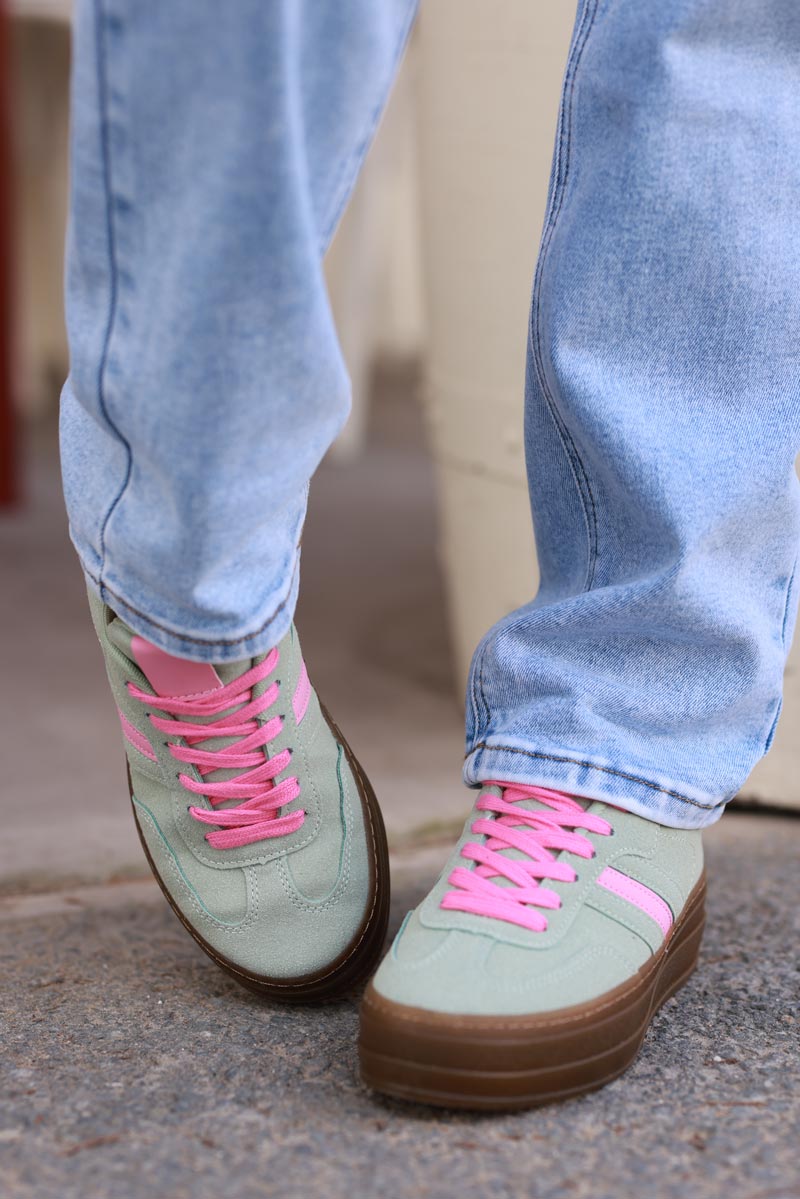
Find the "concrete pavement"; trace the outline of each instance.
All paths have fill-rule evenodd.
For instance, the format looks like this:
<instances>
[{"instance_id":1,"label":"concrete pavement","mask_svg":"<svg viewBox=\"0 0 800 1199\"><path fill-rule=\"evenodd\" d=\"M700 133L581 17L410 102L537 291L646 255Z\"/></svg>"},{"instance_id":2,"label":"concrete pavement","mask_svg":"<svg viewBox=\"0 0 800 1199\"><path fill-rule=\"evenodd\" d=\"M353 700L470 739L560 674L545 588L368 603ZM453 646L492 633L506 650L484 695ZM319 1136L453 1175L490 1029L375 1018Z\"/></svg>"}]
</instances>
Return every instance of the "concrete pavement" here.
<instances>
[{"instance_id":1,"label":"concrete pavement","mask_svg":"<svg viewBox=\"0 0 800 1199\"><path fill-rule=\"evenodd\" d=\"M800 1017L798 1013L798 908L785 900L800 857L800 820L731 814L708 835L709 921L700 970L656 1018L639 1059L626 1076L594 1095L546 1109L498 1118L442 1113L383 1100L362 1089L355 1070L356 999L320 1008L288 1009L260 1002L222 975L185 934L152 883L136 883L3 902L0 918L3 1048L0 1094L0 1171L4 1199L236 1199L389 1196L393 1199L510 1199L525 1195L545 1199L798 1199L797 1135L800 1130ZM393 927L434 877L441 850L397 857Z\"/></svg>"},{"instance_id":2,"label":"concrete pavement","mask_svg":"<svg viewBox=\"0 0 800 1199\"><path fill-rule=\"evenodd\" d=\"M6 685L2 753L6 814L0 846L0 1190L1 1199L210 1199L412 1197L431 1199L613 1199L800 1199L800 1038L797 887L800 859L800 818L730 813L707 834L710 881L709 924L699 973L658 1017L629 1075L593 1096L533 1113L487 1118L414 1109L372 1096L356 1080L357 997L320 1009L283 1009L257 1001L219 973L181 929L146 871L130 817L119 734L65 527L51 429L34 455L31 504L17 516L0 520L0 556L8 565L0 592L0 652ZM394 927L434 878L470 801L458 778L464 733L451 675L436 551L432 478L406 398L389 396L369 456L345 470L328 465L316 480L306 537L299 625L316 683L358 751L380 794L395 851Z\"/></svg>"}]
</instances>

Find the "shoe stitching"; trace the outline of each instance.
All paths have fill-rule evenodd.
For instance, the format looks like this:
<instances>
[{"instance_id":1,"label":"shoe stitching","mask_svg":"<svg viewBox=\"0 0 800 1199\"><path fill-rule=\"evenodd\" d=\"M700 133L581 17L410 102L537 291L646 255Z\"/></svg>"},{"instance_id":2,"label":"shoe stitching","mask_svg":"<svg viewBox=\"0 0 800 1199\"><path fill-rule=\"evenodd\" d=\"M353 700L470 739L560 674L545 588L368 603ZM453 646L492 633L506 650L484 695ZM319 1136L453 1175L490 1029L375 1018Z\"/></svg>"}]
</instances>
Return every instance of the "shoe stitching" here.
<instances>
[{"instance_id":1,"label":"shoe stitching","mask_svg":"<svg viewBox=\"0 0 800 1199\"><path fill-rule=\"evenodd\" d=\"M234 925L221 920L204 907L183 875L174 857L173 852L163 832L149 809L139 801L134 799L137 809L143 813L155 832L163 842L167 850L165 861L175 880L184 893L189 904L195 911L202 921L210 923L224 933L235 934L250 930L258 915L258 894L256 890L256 901L254 909L249 903L247 912L243 920Z\"/></svg>"},{"instance_id":2,"label":"shoe stitching","mask_svg":"<svg viewBox=\"0 0 800 1199\"><path fill-rule=\"evenodd\" d=\"M282 982L267 976L260 976L241 969L228 960L223 960L214 952L214 948L209 943L203 946L211 958L233 976L253 982L264 982L274 989L296 989L298 985L315 985L339 972L352 957L356 954L365 938L371 932L372 920L379 900L380 879L378 867L378 853L377 840L372 812L363 776L355 757L348 761L360 785L359 790L362 810L366 809L372 849L372 860L375 866L375 882L372 902L361 933L345 957L327 971L302 982Z\"/></svg>"},{"instance_id":3,"label":"shoe stitching","mask_svg":"<svg viewBox=\"0 0 800 1199\"><path fill-rule=\"evenodd\" d=\"M216 956L211 945L204 946L210 957L235 977L257 982L265 981L274 989L294 989L299 985L316 985L340 971L354 956L367 936L372 930L372 923L379 900L382 880L380 876L377 834L367 787L359 764L355 756L346 752L344 745L330 724L320 704L320 717L335 743L340 747L356 780L362 814L365 810L370 837L371 857L374 868L374 884L371 904L364 919L362 931L345 956L332 968L300 984L296 982L283 982L254 974L236 967L233 963ZM219 923L199 905L181 875L174 860L167 856L166 860L176 878L187 891L189 903L199 915L215 924ZM238 864L243 869L269 863L258 862ZM320 726L318 725L311 739L318 735ZM312 685L313 694L318 701L317 691ZM198 854L198 860L204 861Z\"/></svg>"},{"instance_id":4,"label":"shoe stitching","mask_svg":"<svg viewBox=\"0 0 800 1199\"><path fill-rule=\"evenodd\" d=\"M287 854L278 861L278 871L288 898L296 908L312 915L330 910L337 906L350 881L351 855L351 839L348 834L351 822L344 819L344 847L340 872L333 890L324 900L316 903L303 896L289 870ZM348 790L345 786L343 807L350 816L350 808L348 797ZM339 753L344 757L344 750L339 746Z\"/></svg>"},{"instance_id":5,"label":"shoe stitching","mask_svg":"<svg viewBox=\"0 0 800 1199\"><path fill-rule=\"evenodd\" d=\"M627 857L633 857L649 862L656 853L660 826L653 824L654 834L654 843L647 851L636 845L625 845L614 842L608 843L602 836L594 859L588 860L585 864L582 873L585 877L578 883L576 890L570 890L568 899L563 906L568 909L569 920L556 930L551 928L535 934L538 944L529 946L513 928L504 930L504 936L495 938L500 943L522 949L529 948L536 952L545 951L561 943L570 932L582 904L592 892L596 880L604 867ZM460 917L459 923L439 923L442 910L431 892L419 907L425 909L424 928L441 932L450 931L467 932L477 935L488 935L466 921L477 921L483 918L464 913L448 913L450 920ZM444 878L460 860L460 841L443 872ZM607 808L605 801L595 801Z\"/></svg>"},{"instance_id":6,"label":"shoe stitching","mask_svg":"<svg viewBox=\"0 0 800 1199\"><path fill-rule=\"evenodd\" d=\"M216 647L220 646L229 647L244 645L265 631L277 618L286 607L290 598L299 562L300 541L297 541L294 552L294 561L288 589L284 598L259 628L238 638L230 639L222 638L206 639L179 632L156 620L133 605L105 582L96 576L82 563L84 571L100 591L102 599L107 603L106 594L149 625L174 639L192 644Z\"/></svg>"},{"instance_id":7,"label":"shoe stitching","mask_svg":"<svg viewBox=\"0 0 800 1199\"><path fill-rule=\"evenodd\" d=\"M372 920L379 898L380 880L378 870L378 849L371 807L363 777L356 759L345 754L349 764L361 785L359 789L362 809L366 809L369 826L373 854L372 859L375 865L375 883L372 902L364 923L362 932L346 956L334 967L322 975L314 976L313 983L320 982L339 971L355 954L371 929ZM283 988L295 987L297 984L274 982L270 981L270 985ZM332 735L337 744L341 744L332 729ZM242 972L234 970L237 974ZM230 966L225 967L230 970Z\"/></svg>"},{"instance_id":8,"label":"shoe stitching","mask_svg":"<svg viewBox=\"0 0 800 1199\"><path fill-rule=\"evenodd\" d=\"M534 1031L563 1027L584 1022L587 1017L585 1013L578 1016L544 1018L528 1015L498 1020L483 1016L462 1017L432 1012L420 1015L401 1010L406 1006L384 998L378 992L366 993L363 1003L379 1013L389 1007L391 1018L417 1024L430 1024L430 1015L448 1017L448 1027L475 1029L485 1026L492 1031L500 1030L519 1031L524 1029L526 1021ZM659 969L675 938L704 900L705 891L702 874L695 887L697 891L694 899L688 902L665 942L656 953L652 954L639 976L622 989L617 988L614 998L592 1007L590 1014L591 1018L624 1000L641 987L644 991L653 973Z\"/></svg>"},{"instance_id":9,"label":"shoe stitching","mask_svg":"<svg viewBox=\"0 0 800 1199\"><path fill-rule=\"evenodd\" d=\"M616 924L621 926L634 935L646 946L650 954L656 953L664 943L665 937L658 932L658 924L639 909L635 908L627 901L619 897L620 909L616 911L606 905L606 901L600 894L587 898L586 905L612 920ZM624 910L631 916L637 911L651 924L656 932L657 943L655 947L642 932L627 920L621 917Z\"/></svg>"}]
</instances>

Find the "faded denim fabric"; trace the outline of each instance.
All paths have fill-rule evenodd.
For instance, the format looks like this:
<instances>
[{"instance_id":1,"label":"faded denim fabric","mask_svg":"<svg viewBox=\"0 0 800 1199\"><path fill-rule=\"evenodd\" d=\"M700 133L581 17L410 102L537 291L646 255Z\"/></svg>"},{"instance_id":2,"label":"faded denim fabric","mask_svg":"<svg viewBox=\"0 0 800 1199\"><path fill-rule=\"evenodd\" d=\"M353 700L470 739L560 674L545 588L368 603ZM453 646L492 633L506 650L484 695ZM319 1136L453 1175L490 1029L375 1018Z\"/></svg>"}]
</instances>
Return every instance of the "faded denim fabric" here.
<instances>
[{"instance_id":1,"label":"faded denim fabric","mask_svg":"<svg viewBox=\"0 0 800 1199\"><path fill-rule=\"evenodd\" d=\"M793 0L669 0L587 0L580 9L566 75L551 187L531 312L526 400L526 450L542 580L537 599L493 628L476 651L469 690L467 780L513 779L607 800L666 824L687 828L713 823L768 746L779 714L783 669L797 607L792 582L800 538L800 512L794 463L800 444L800 9Z\"/></svg>"},{"instance_id":2,"label":"faded denim fabric","mask_svg":"<svg viewBox=\"0 0 800 1199\"><path fill-rule=\"evenodd\" d=\"M322 258L375 129L413 18L413 0L329 4L306 0L78 0L74 41L71 210L67 252L67 313L72 368L62 396L62 467L71 534L90 583L131 626L167 651L215 662L244 659L276 645L290 625L298 587L299 546L309 479L348 415L351 394L324 287Z\"/></svg>"},{"instance_id":3,"label":"faded denim fabric","mask_svg":"<svg viewBox=\"0 0 800 1199\"><path fill-rule=\"evenodd\" d=\"M531 312L526 398L526 446L542 582L537 598L490 630L476 652L468 693L466 780L550 784L686 829L712 823L769 743L779 713L782 672L797 607L792 582L800 536L795 458L800 447L798 331L800 327L800 9L793 0L581 0L565 79L550 194ZM81 0L78 6L73 99L73 167L67 291L72 366L63 399L62 456L72 535L89 579L133 628L170 651L205 660L235 660L269 649L288 628L297 592L298 544L309 478L346 416L350 396L321 275L321 258L375 126L413 15L409 0L352 0L337 6L302 0L169 0Z\"/></svg>"}]
</instances>

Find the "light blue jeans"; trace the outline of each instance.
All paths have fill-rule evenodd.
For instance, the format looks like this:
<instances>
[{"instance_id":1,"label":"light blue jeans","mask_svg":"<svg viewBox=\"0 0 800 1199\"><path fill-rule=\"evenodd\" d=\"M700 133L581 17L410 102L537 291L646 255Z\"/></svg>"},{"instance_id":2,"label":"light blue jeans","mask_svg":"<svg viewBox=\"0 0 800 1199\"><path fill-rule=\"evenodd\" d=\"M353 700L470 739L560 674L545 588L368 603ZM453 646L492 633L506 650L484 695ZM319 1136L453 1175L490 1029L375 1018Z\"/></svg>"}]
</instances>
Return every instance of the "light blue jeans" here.
<instances>
[{"instance_id":1,"label":"light blue jeans","mask_svg":"<svg viewBox=\"0 0 800 1199\"><path fill-rule=\"evenodd\" d=\"M531 308L525 413L528 465L542 582L538 597L491 629L477 650L468 691L466 780L520 780L600 798L670 825L692 828L712 823L769 744L780 708L782 673L796 609L793 579L800 535L795 457L800 447L800 9L795 0L582 0L566 69L549 201ZM299 545L309 479L347 416L350 392L323 283L321 260L374 130L413 17L412 0L234 0L79 0L75 36L72 181L67 294L72 363L62 407L63 474L72 535L90 584L141 634L181 656L216 661L241 659L270 648L289 626L297 594Z\"/></svg>"}]
</instances>

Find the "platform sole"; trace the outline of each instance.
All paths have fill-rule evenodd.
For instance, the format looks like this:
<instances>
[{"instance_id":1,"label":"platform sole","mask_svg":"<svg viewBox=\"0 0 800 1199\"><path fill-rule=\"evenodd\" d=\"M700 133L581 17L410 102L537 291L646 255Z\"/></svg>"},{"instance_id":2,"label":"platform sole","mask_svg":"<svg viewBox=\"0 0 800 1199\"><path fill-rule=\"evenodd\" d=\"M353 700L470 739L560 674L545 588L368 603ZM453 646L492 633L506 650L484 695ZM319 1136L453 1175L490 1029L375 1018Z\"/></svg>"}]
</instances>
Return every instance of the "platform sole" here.
<instances>
[{"instance_id":1,"label":"platform sole","mask_svg":"<svg viewBox=\"0 0 800 1199\"><path fill-rule=\"evenodd\" d=\"M390 886L388 847L383 819L373 788L336 724L321 703L323 714L336 740L341 745L352 771L360 797L371 857L370 888L364 919L347 947L321 971L301 977L282 979L263 976L245 971L212 947L180 909L154 863L141 828L131 794L135 822L142 846L154 876L172 909L191 936L215 964L244 987L267 998L289 1003L327 1002L340 998L364 982L374 971L382 952L389 918Z\"/></svg>"},{"instance_id":2,"label":"platform sole","mask_svg":"<svg viewBox=\"0 0 800 1199\"><path fill-rule=\"evenodd\" d=\"M359 1048L362 1080L371 1088L397 1098L442 1107L476 1110L515 1110L561 1100L599 1088L622 1074L634 1061L651 1020L661 1006L685 984L695 968L705 920L705 878L701 877L663 948L628 983L588 1003L541 1015L492 1017L444 1014L392 1003L369 986L362 1004Z\"/></svg>"}]
</instances>

